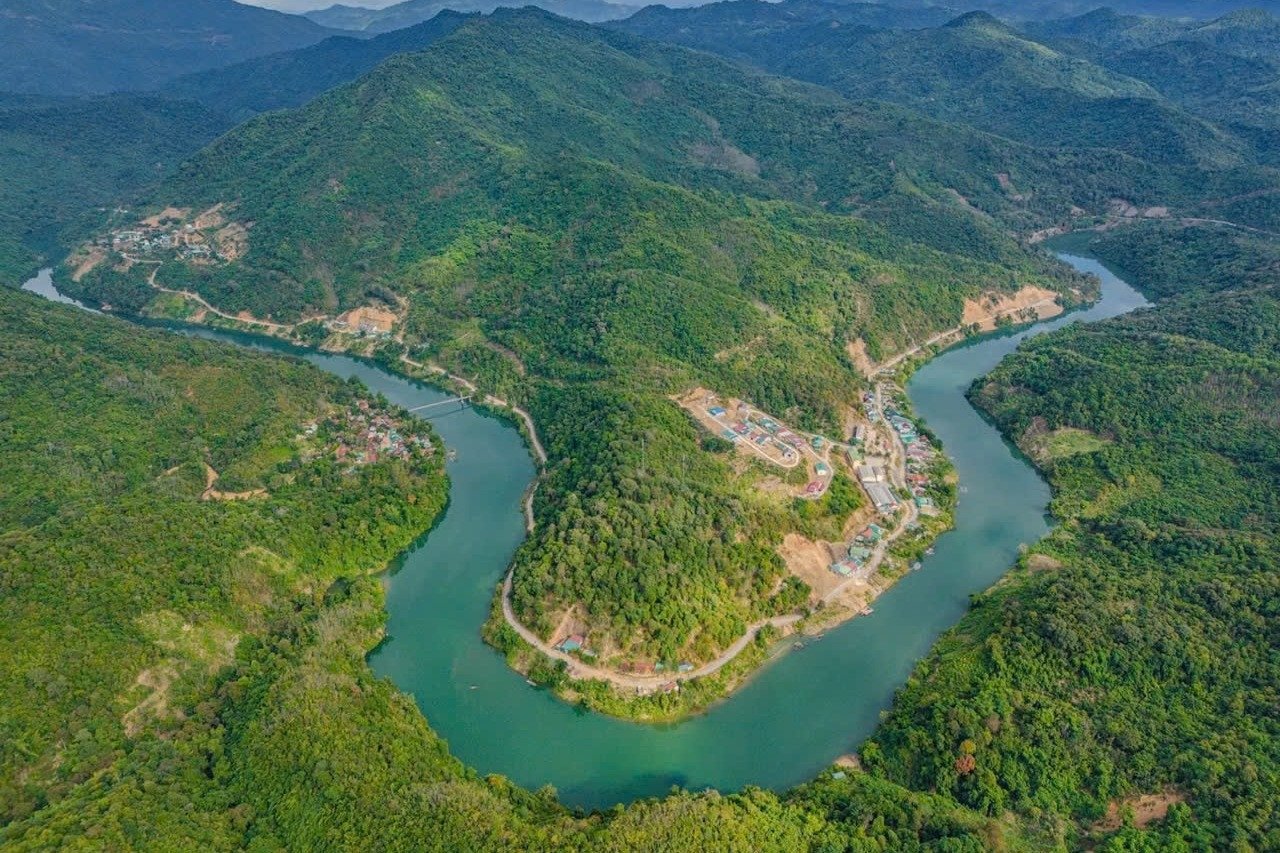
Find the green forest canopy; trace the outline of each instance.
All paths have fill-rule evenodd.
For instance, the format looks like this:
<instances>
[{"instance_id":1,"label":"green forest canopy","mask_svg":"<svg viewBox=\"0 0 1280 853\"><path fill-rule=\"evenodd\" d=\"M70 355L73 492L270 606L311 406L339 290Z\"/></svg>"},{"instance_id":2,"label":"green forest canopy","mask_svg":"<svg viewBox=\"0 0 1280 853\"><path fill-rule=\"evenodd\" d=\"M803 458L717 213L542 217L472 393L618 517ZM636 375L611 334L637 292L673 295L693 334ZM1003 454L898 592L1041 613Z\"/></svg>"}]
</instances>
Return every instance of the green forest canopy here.
<instances>
[{"instance_id":1,"label":"green forest canopy","mask_svg":"<svg viewBox=\"0 0 1280 853\"><path fill-rule=\"evenodd\" d=\"M699 451L696 431L666 396L697 382L743 397L809 428L833 428L860 384L844 348L859 337L876 357L958 321L965 298L1036 282L1075 298L1081 283L955 199L932 172L963 178L963 168L921 152L919 175L893 174L911 155L875 137L901 119L892 108L855 108L832 95L738 69L719 60L526 11L468 22L419 53L397 56L363 78L298 110L262 116L229 133L184 166L158 197L197 209L227 200L237 220L253 223L243 260L201 268L169 261L156 274L161 285L196 290L219 307L288 320L311 308L330 312L372 301L405 307L405 344L416 354L437 358L530 407L553 452L551 472L537 499L538 532L517 558L515 604L523 620L549 635L559 612L580 602L604 644L648 656L710 658L755 620L790 605L771 596L784 569L774 550L790 522L734 482L724 461ZM144 267L122 276L106 262L69 290L136 311L151 298ZM976 158L1005 157L1031 163L1030 154L975 136ZM824 211L829 206L868 206L867 219ZM851 131L877 147L867 151L848 144ZM911 118L913 134L935 126Z\"/></svg>"}]
</instances>

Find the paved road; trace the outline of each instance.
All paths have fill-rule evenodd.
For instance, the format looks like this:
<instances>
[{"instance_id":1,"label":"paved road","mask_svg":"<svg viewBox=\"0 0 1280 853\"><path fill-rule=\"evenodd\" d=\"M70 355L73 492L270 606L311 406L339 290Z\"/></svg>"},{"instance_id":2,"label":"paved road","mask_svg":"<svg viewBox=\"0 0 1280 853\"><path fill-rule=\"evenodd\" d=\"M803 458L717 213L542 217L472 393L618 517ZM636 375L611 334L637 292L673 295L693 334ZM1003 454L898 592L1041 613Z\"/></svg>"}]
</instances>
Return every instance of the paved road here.
<instances>
[{"instance_id":1,"label":"paved road","mask_svg":"<svg viewBox=\"0 0 1280 853\"><path fill-rule=\"evenodd\" d=\"M878 423L884 426L891 438L891 447L888 471L893 484L900 492L909 495L905 477L905 447L897 430L893 429L884 416L884 403L883 384L877 383L875 391L877 408L881 417ZM890 545L902 535L910 524L918 519L919 511L913 500L906 500L907 512L896 527L877 544L868 560L865 577L871 577L883 561ZM832 600L854 583L865 582L858 578L850 578L830 590L821 600L824 604Z\"/></svg>"}]
</instances>

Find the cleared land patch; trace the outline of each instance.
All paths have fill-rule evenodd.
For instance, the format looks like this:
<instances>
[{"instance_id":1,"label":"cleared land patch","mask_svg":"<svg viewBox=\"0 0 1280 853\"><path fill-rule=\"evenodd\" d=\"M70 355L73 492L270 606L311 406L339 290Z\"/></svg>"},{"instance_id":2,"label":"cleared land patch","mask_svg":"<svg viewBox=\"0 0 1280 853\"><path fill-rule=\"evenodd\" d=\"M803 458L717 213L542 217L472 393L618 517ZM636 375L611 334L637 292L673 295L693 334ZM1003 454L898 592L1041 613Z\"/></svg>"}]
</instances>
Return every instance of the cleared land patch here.
<instances>
[{"instance_id":1,"label":"cleared land patch","mask_svg":"<svg viewBox=\"0 0 1280 853\"><path fill-rule=\"evenodd\" d=\"M1052 462L1085 453L1097 452L1110 444L1110 440L1083 429L1068 427L1042 432L1034 431L1034 426L1023 439L1024 449L1030 457L1040 464Z\"/></svg>"},{"instance_id":2,"label":"cleared land patch","mask_svg":"<svg viewBox=\"0 0 1280 853\"><path fill-rule=\"evenodd\" d=\"M967 299L964 304L962 322L964 326L977 326L980 331L990 331L995 329L1000 321L1005 319L1028 322L1046 319L1058 315L1064 310L1058 299L1058 294L1045 288L1036 286L1025 286L1014 294L988 293L976 299Z\"/></svg>"}]
</instances>

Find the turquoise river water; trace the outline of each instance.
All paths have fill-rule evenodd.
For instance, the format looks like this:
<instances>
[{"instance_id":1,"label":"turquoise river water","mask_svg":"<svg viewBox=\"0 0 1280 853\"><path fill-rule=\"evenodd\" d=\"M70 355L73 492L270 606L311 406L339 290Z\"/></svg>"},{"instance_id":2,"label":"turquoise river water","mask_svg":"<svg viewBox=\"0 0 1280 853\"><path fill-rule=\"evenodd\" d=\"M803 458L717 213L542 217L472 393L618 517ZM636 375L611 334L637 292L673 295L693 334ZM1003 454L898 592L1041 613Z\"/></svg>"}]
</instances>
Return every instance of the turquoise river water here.
<instances>
[{"instance_id":1,"label":"turquoise river water","mask_svg":"<svg viewBox=\"0 0 1280 853\"><path fill-rule=\"evenodd\" d=\"M566 803L595 808L666 792L672 786L734 790L750 784L781 789L808 780L840 754L852 751L871 733L896 690L939 635L964 615L970 595L988 587L1014 563L1019 549L1047 533L1049 489L1032 468L967 402L964 391L1027 338L1072 322L1088 322L1121 314L1147 304L1141 295L1093 260L1063 253L1065 262L1102 277L1102 298L1090 308L1010 334L989 336L944 352L916 372L906 390L916 410L938 436L960 475L961 491L954 530L939 538L933 555L875 602L874 613L827 632L822 640L777 657L731 697L690 720L666 726L639 725L581 711L530 685L479 639L479 627L486 618L494 591L525 534L520 503L536 470L519 433L506 422L470 408L434 415L433 424L457 457L448 463L452 486L448 510L433 531L402 555L387 575L388 639L369 658L374 670L414 696L432 727L446 739L455 755L482 773L500 773L527 787L553 784ZM186 329L189 333L297 355L338 376L355 376L397 404L410 407L447 398L442 392L356 359L299 350L254 337ZM57 297L46 271L26 288Z\"/></svg>"}]
</instances>

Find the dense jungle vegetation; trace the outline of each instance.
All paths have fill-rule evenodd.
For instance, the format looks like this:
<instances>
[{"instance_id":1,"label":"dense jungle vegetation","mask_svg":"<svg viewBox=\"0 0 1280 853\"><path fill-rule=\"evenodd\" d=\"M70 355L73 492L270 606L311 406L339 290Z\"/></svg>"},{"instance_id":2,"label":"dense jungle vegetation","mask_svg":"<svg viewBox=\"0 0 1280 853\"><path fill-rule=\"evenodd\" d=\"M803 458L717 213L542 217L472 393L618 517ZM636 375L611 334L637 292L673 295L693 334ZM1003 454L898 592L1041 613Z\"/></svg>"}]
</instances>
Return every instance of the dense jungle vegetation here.
<instances>
[{"instance_id":1,"label":"dense jungle vegetation","mask_svg":"<svg viewBox=\"0 0 1280 853\"><path fill-rule=\"evenodd\" d=\"M0 460L0 624L6 654L0 668L0 844L6 849L380 849L799 849L978 850L1017 831L939 798L868 777L823 778L783 796L754 790L732 795L682 793L591 817L570 813L547 791L527 793L498 777L481 778L452 759L410 698L372 676L363 657L378 642L384 618L381 585L368 575L425 528L443 505L445 484L438 461L421 470L383 461L346 476L322 458L299 466L292 460L291 436L328 407L349 407L361 391L301 363L135 327L0 288L0 381L5 395ZM240 487L266 486L269 498L236 502L200 501L206 460Z\"/></svg>"},{"instance_id":2,"label":"dense jungle vegetation","mask_svg":"<svg viewBox=\"0 0 1280 853\"><path fill-rule=\"evenodd\" d=\"M382 463L349 479L321 461L294 469L286 439L324 405L350 403L357 391L299 364L142 331L0 291L0 633L0 846L15 849L511 849L966 850L1084 847L1106 851L1280 848L1280 673L1276 667L1280 341L1272 243L1248 231L1158 223L1107 231L1093 245L1163 303L1137 315L1031 342L973 393L1004 429L1044 460L1061 526L937 645L861 754L866 772L820 778L789 793L684 794L587 815L458 764L412 702L364 665L384 621L381 587L367 575L429 523L443 501L443 475ZM1064 290L1073 285L1007 236L1122 197L1137 204L1208 204L1203 212L1267 227L1278 220L1257 168L1157 167L1115 152L1040 149L738 70L718 61L515 13L438 43L434 61L405 56L305 111L262 117L204 153L154 201L235 201L253 228L250 255L228 273L165 269L165 282L194 286L223 306L291 318L304 308L406 300L408 345L531 407L554 457L536 506L540 532L518 556L521 606L531 621L577 595L590 599L601 628L619 636L652 627L655 654L685 647L693 623L670 602L689 600L711 644L772 603L763 593L780 571L768 541L797 520L753 504L664 393L696 378L818 428L829 424L852 391L843 343L861 334L878 356L953 320L965 295L1035 280ZM1241 106L1170 91L1136 71L1163 64L1113 64L1209 122L1221 107L1226 148L1208 131L1170 157L1266 156ZM1192 39L1264 56L1266 30L1234 19ZM232 488L268 488L267 501L199 501L207 460ZM1135 794L1160 796L1169 816L1146 831L1122 823ZM76 292L115 300L119 282L89 277ZM22 235L0 249L24 270L28 242ZM33 161L12 173L22 188L44 177ZM67 143L19 134L18 151ZM1131 50L1167 44L1129 32Z\"/></svg>"},{"instance_id":3,"label":"dense jungle vegetation","mask_svg":"<svg viewBox=\"0 0 1280 853\"><path fill-rule=\"evenodd\" d=\"M22 608L0 622L18 632L5 645L21 651L6 681L5 846L25 850L71 841L110 847L497 849L895 849L980 850L1081 844L1110 801L1141 792L1162 792L1173 805L1165 822L1102 835L1103 851L1267 847L1276 843L1275 555L1280 304L1271 288L1189 295L1131 318L1064 330L1025 346L979 390L978 398L1015 437L1073 428L1098 440L1047 463L1063 525L945 638L903 691L885 724L861 751L867 773L821 778L790 793L679 794L588 817L567 812L549 791L526 793L497 777L478 778L451 758L410 700L370 674L362 659L382 625L381 589L360 571L404 542L399 524L370 539L340 535L332 560L281 537L276 514L255 511L285 499L283 488L262 504L197 502L200 480L165 467L202 452L249 483L272 483L277 444L324 398L341 402L351 390L301 365L147 332L2 292L7 386L5 483L32 483L4 507L6 606ZM349 499L353 518L383 517L369 504L407 506L375 476ZM299 484L288 508L329 507L333 482ZM153 716L127 736L120 718L139 703ZM82 569L121 559L128 570L88 575ZM422 524L442 485L427 477ZM47 495L33 468L60 473ZM29 711L65 702L65 716ZM166 702L147 705L159 683Z\"/></svg>"},{"instance_id":4,"label":"dense jungle vegetation","mask_svg":"<svg viewBox=\"0 0 1280 853\"><path fill-rule=\"evenodd\" d=\"M982 11L956 17L942 26L920 27L894 22L879 26L858 25L839 7L817 3L766 4L745 1L675 10L654 7L610 26L735 56L778 72L821 83L851 97L881 99L912 106L931 115L971 125L1034 144L1114 148L1147 160L1171 164L1201 161L1208 165L1229 165L1239 160L1234 140L1162 98L1150 85L1067 51L1060 52ZM1067 31L1068 21L1026 24L1029 33ZM1109 118L1122 111L1129 119L1122 123Z\"/></svg>"},{"instance_id":5,"label":"dense jungle vegetation","mask_svg":"<svg viewBox=\"0 0 1280 853\"><path fill-rule=\"evenodd\" d=\"M1199 291L1250 288L1275 283L1280 277L1280 243L1266 235L1224 225L1208 224L1188 226L1177 223L1157 222L1125 227L1101 233L1087 240L1088 251L1106 262L1110 268L1155 300Z\"/></svg>"},{"instance_id":6,"label":"dense jungle vegetation","mask_svg":"<svg viewBox=\"0 0 1280 853\"><path fill-rule=\"evenodd\" d=\"M210 142L228 123L215 113L192 102L176 102L152 96L122 94L88 98L58 98L0 93L0 254L0 285L17 286L43 262L61 255L60 248L100 227L108 219L107 208L136 200L141 189L152 187L184 157Z\"/></svg>"},{"instance_id":7,"label":"dense jungle vegetation","mask_svg":"<svg viewBox=\"0 0 1280 853\"><path fill-rule=\"evenodd\" d=\"M774 72L823 84L853 99L873 98L906 105L943 120L967 124L1030 144L1085 148L1110 148L1159 165L1233 166L1243 162L1238 143L1208 124L1163 101L1148 85L1078 58L1054 52L986 14L973 12L943 26L920 29L883 29L831 24L833 13L815 3L799 11L743 0L674 11L655 6L615 26L637 33L743 57ZM743 27L738 17L744 13L766 19L765 27Z\"/></svg>"},{"instance_id":8,"label":"dense jungle vegetation","mask_svg":"<svg viewBox=\"0 0 1280 853\"><path fill-rule=\"evenodd\" d=\"M215 111L239 121L265 111L299 106L331 88L350 81L374 68L377 64L393 54L423 49L438 38L449 33L467 19L466 15L446 10L427 22L365 40L353 37L336 36L307 47L250 59L232 65L184 75L162 88L165 95L179 99L196 101Z\"/></svg>"},{"instance_id":9,"label":"dense jungle vegetation","mask_svg":"<svg viewBox=\"0 0 1280 853\"><path fill-rule=\"evenodd\" d=\"M6 652L0 662L0 821L20 819L118 766L139 737L171 737L194 715L237 648L269 633L272 621L319 596L336 580L377 570L428 527L445 502L442 465L384 461L345 475L331 458L302 463L292 440L303 424L333 407L352 407L360 391L301 363L272 359L83 314L3 287L0 291L0 383L5 401L0 422L0 635ZM203 500L207 464L218 473L220 490L267 489L263 500Z\"/></svg>"},{"instance_id":10,"label":"dense jungle vegetation","mask_svg":"<svg viewBox=\"0 0 1280 853\"><path fill-rule=\"evenodd\" d=\"M946 794L981 812L1070 817L1084 827L1104 817L1109 801L1141 793L1161 795L1172 816L1147 838L1131 840L1124 849L1271 849L1280 844L1280 728L1276 630L1280 593L1280 336L1280 298L1273 281L1225 290L1210 268L1203 286L1129 317L1067 329L1032 340L974 388L974 400L1026 446L1048 436L1044 467L1056 491L1052 509L1062 524L1023 558L1018 569L974 603L974 609L939 645L899 696L892 713L861 753L872 771L912 787ZM1154 292L1175 293L1183 282L1163 281Z\"/></svg>"},{"instance_id":11,"label":"dense jungle vegetation","mask_svg":"<svg viewBox=\"0 0 1280 853\"><path fill-rule=\"evenodd\" d=\"M4 507L6 605L22 609L0 621L17 632L5 645L21 651L6 684L5 846L26 850L74 840L107 847L499 849L938 849L1023 849L1100 837L1103 851L1267 847L1276 841L1275 552L1280 304L1271 288L1188 295L1131 318L1064 330L1029 344L979 390L978 398L1015 437L1074 429L1097 437L1047 461L1063 525L949 634L904 689L887 721L860 752L867 771L836 780L830 773L789 793L679 794L596 815L571 814L549 792L527 793L497 777L479 778L451 758L410 700L371 676L363 659L382 625L381 589L360 571L404 542L403 517L370 538L349 533L290 546L276 514L256 511L286 500L273 449L324 399L347 400L352 390L301 365L134 329L4 292L7 433L5 465L5 483L31 483ZM199 453L276 492L263 504L198 502L200 479L166 467ZM1167 819L1147 830L1089 831L1111 802L1142 792L1162 793L1173 803ZM364 520L408 507L372 471L340 517ZM295 481L287 517L331 506L333 483ZM442 483L425 478L422 524ZM143 725L127 734L121 717L141 704ZM61 472L46 491L33 469ZM28 711L64 702L66 716ZM117 560L128 570L83 572Z\"/></svg>"},{"instance_id":12,"label":"dense jungle vegetation","mask_svg":"<svg viewBox=\"0 0 1280 853\"><path fill-rule=\"evenodd\" d=\"M1280 65L1280 20L1261 10L1242 10L1208 22L1123 15L1101 8L1076 18L1029 23L1027 30L1064 51L1085 58L1114 71L1146 82L1174 103L1225 128L1253 145L1263 162L1277 163L1276 129L1280 126L1280 97L1274 84Z\"/></svg>"},{"instance_id":13,"label":"dense jungle vegetation","mask_svg":"<svg viewBox=\"0 0 1280 853\"><path fill-rule=\"evenodd\" d=\"M441 360L529 407L553 452L550 476L538 496L539 531L517 559L516 604L522 619L548 633L567 606L582 603L599 644L646 656L711 657L747 624L795 599L771 595L784 570L773 550L791 519L752 505L723 462L699 451L697 435L666 396L698 382L741 396L809 429L833 428L858 389L845 346L860 337L875 358L958 320L965 298L1035 282L1055 288L1073 301L1087 286L953 198L942 178L987 184L934 154L941 139L904 149L877 135L902 118L892 107L855 107L828 93L758 75L711 58L523 10L467 22L420 53L395 56L369 75L300 109L253 119L196 156L161 192L196 209L229 200L235 219L252 223L247 254L239 263L198 268L171 261L158 268L161 285L194 289L219 306L284 319L376 301L405 309L405 345L412 355ZM123 277L105 263L67 290L132 310L146 307L145 267ZM1001 146L974 135L974 158L992 158ZM866 218L836 215L823 207L866 208ZM911 118L907 130L926 137L930 122ZM856 129L869 149L847 144Z\"/></svg>"}]
</instances>

